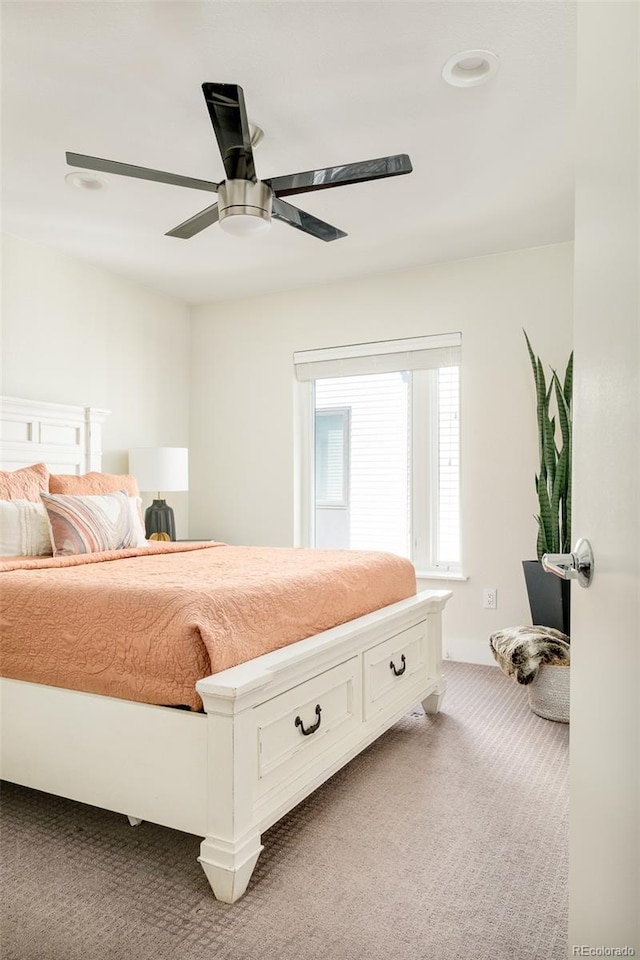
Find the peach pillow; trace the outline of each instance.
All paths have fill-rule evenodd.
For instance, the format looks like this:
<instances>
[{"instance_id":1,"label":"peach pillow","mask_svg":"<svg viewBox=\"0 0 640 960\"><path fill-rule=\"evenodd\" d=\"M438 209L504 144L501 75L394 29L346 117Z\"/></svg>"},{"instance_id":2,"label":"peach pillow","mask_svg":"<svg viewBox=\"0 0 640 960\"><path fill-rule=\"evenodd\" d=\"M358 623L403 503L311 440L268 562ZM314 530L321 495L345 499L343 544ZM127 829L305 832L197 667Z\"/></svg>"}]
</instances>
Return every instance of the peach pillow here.
<instances>
[{"instance_id":1,"label":"peach pillow","mask_svg":"<svg viewBox=\"0 0 640 960\"><path fill-rule=\"evenodd\" d=\"M0 500L12 500L19 499L40 502L40 493L49 491L49 470L43 462L28 467L9 472L0 471Z\"/></svg>"},{"instance_id":2,"label":"peach pillow","mask_svg":"<svg viewBox=\"0 0 640 960\"><path fill-rule=\"evenodd\" d=\"M76 495L102 495L124 490L131 496L135 497L139 496L139 490L137 482L134 476L128 474L118 475L96 472L91 472L81 476L60 474L61 475L51 474L49 481L49 492L53 494Z\"/></svg>"}]
</instances>

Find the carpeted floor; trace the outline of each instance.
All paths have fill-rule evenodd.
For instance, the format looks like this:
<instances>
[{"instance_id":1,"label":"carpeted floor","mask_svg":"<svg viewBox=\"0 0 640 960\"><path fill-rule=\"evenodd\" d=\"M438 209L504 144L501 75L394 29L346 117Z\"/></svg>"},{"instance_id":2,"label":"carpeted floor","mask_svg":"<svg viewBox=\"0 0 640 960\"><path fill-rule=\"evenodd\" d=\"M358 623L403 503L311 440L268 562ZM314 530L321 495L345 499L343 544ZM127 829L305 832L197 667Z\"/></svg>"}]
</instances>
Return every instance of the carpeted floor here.
<instances>
[{"instance_id":1,"label":"carpeted floor","mask_svg":"<svg viewBox=\"0 0 640 960\"><path fill-rule=\"evenodd\" d=\"M561 960L565 957L567 904L567 787L568 727L538 718L528 708L525 691L493 667L448 663L449 689L440 715L426 718L419 707L263 836L265 847L245 897L232 906L215 902L197 859L199 838L147 824L131 829L125 817L11 785L3 789L2 960L375 960Z\"/></svg>"}]
</instances>

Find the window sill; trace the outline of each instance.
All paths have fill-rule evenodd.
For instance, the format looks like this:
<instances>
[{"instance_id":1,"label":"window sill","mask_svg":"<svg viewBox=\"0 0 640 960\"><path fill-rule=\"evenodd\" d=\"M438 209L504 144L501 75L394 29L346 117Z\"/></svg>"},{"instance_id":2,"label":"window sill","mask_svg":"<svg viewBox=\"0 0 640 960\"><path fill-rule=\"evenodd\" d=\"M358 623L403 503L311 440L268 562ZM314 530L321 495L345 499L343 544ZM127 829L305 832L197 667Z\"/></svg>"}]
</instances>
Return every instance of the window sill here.
<instances>
[{"instance_id":1,"label":"window sill","mask_svg":"<svg viewBox=\"0 0 640 960\"><path fill-rule=\"evenodd\" d=\"M461 572L456 573L452 572L428 571L416 571L416 578L422 580L437 580L460 581L468 581L468 576Z\"/></svg>"}]
</instances>

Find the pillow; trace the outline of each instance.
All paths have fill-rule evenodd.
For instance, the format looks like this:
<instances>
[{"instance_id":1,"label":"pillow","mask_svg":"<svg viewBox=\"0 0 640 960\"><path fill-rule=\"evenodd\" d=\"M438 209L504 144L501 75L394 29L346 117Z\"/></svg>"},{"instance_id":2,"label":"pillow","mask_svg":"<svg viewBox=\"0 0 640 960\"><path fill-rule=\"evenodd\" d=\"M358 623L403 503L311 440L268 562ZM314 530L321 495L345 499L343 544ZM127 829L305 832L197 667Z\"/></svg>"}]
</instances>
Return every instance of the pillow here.
<instances>
[{"instance_id":1,"label":"pillow","mask_svg":"<svg viewBox=\"0 0 640 960\"><path fill-rule=\"evenodd\" d=\"M43 462L28 467L9 472L0 471L0 500L27 500L40 503L40 493L49 489L49 470Z\"/></svg>"},{"instance_id":2,"label":"pillow","mask_svg":"<svg viewBox=\"0 0 640 960\"><path fill-rule=\"evenodd\" d=\"M135 497L139 496L139 490L136 478L129 474L118 475L96 472L91 472L81 476L61 474L50 474L48 492L54 494L83 495L100 495L120 491L126 491L130 496Z\"/></svg>"},{"instance_id":3,"label":"pillow","mask_svg":"<svg viewBox=\"0 0 640 960\"><path fill-rule=\"evenodd\" d=\"M83 475L51 474L49 478L49 493L54 494L77 495L100 495L120 491L126 491L134 499L135 509L143 542L136 544L140 546L147 545L144 532L144 523L138 485L136 478L129 474L117 475L93 471Z\"/></svg>"},{"instance_id":4,"label":"pillow","mask_svg":"<svg viewBox=\"0 0 640 960\"><path fill-rule=\"evenodd\" d=\"M148 541L146 537L144 522L142 519L142 498L139 496L136 497L130 496L128 498L132 524L134 528L137 542L134 546L148 546Z\"/></svg>"},{"instance_id":5,"label":"pillow","mask_svg":"<svg viewBox=\"0 0 640 960\"><path fill-rule=\"evenodd\" d=\"M52 556L52 545L47 514L44 504L29 500L11 499L13 500L0 500L0 556Z\"/></svg>"},{"instance_id":6,"label":"pillow","mask_svg":"<svg viewBox=\"0 0 640 960\"><path fill-rule=\"evenodd\" d=\"M41 494L48 515L54 557L130 548L146 544L141 528L138 520L134 523L133 498L129 498L125 490L101 495L80 496Z\"/></svg>"}]
</instances>

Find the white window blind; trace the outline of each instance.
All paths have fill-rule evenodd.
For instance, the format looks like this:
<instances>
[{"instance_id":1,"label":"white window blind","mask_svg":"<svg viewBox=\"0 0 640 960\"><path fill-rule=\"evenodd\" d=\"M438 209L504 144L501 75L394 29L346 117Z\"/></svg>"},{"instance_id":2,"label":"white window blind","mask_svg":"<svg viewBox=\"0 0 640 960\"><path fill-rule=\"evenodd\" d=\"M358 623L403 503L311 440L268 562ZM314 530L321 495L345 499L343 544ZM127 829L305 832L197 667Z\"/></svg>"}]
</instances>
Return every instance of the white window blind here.
<instances>
[{"instance_id":1,"label":"white window blind","mask_svg":"<svg viewBox=\"0 0 640 960\"><path fill-rule=\"evenodd\" d=\"M307 381L331 377L363 375L388 372L399 372L420 369L434 369L460 362L461 333L454 333L416 338L411 338L365 344L354 344L293 353L297 380Z\"/></svg>"}]
</instances>

